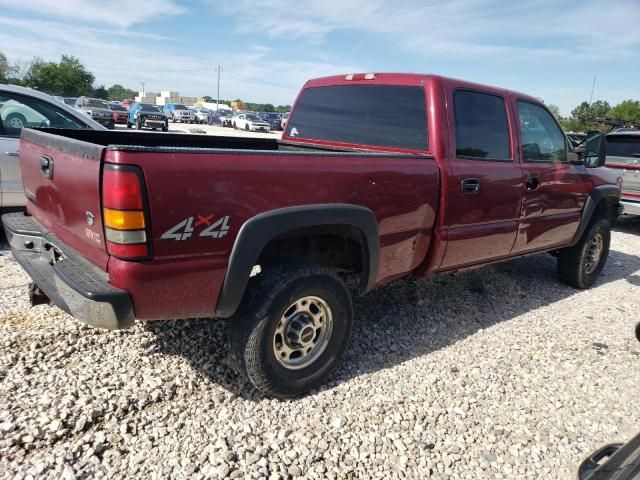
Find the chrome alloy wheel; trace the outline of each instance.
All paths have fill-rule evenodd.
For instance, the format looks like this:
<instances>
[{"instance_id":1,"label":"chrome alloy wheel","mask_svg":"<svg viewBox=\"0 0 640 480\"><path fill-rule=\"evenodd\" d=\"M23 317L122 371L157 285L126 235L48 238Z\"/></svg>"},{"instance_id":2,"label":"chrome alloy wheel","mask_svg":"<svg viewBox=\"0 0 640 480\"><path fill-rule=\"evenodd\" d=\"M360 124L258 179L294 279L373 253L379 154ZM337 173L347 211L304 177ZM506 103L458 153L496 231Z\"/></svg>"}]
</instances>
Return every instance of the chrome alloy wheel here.
<instances>
[{"instance_id":1,"label":"chrome alloy wheel","mask_svg":"<svg viewBox=\"0 0 640 480\"><path fill-rule=\"evenodd\" d=\"M330 340L333 327L333 319L332 312L328 304L321 298L314 296L306 296L297 300L287 308L279 321L273 337L273 347L275 356L279 364L288 370L297 370L302 369L310 365L322 355Z\"/></svg>"},{"instance_id":2,"label":"chrome alloy wheel","mask_svg":"<svg viewBox=\"0 0 640 480\"><path fill-rule=\"evenodd\" d=\"M586 258L585 270L588 275L595 271L600 261L604 247L604 240L602 234L598 233L594 237L591 241L588 247Z\"/></svg>"}]
</instances>

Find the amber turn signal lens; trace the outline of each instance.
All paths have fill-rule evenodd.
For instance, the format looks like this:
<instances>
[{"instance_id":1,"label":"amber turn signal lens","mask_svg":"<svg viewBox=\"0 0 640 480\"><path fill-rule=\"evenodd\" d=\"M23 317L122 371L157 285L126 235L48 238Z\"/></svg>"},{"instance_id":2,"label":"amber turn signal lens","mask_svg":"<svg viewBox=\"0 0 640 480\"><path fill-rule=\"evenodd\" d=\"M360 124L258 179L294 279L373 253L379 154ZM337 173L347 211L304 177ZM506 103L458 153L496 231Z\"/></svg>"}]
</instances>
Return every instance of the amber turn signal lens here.
<instances>
[{"instance_id":1,"label":"amber turn signal lens","mask_svg":"<svg viewBox=\"0 0 640 480\"><path fill-rule=\"evenodd\" d=\"M104 226L112 229L123 230L127 230L144 229L145 227L144 213L141 211L131 211L115 210L107 208L103 208L103 216Z\"/></svg>"}]
</instances>

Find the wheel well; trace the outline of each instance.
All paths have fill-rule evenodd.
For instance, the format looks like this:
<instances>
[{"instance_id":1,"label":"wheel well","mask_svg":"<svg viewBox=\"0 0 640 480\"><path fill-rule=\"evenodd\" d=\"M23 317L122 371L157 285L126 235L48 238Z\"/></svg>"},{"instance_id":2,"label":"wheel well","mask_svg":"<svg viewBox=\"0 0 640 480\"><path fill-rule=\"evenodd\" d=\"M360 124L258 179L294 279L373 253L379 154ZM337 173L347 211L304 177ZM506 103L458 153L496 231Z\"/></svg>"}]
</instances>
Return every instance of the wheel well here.
<instances>
[{"instance_id":1,"label":"wheel well","mask_svg":"<svg viewBox=\"0 0 640 480\"><path fill-rule=\"evenodd\" d=\"M592 218L597 217L603 218L608 220L612 227L614 226L617 220L618 214L618 199L614 197L607 197L600 200L594 211Z\"/></svg>"},{"instance_id":2,"label":"wheel well","mask_svg":"<svg viewBox=\"0 0 640 480\"><path fill-rule=\"evenodd\" d=\"M272 265L295 262L310 262L322 265L339 273L361 276L367 255L362 233L358 228L348 225L322 225L291 230L272 239L264 248L259 256L257 263L261 269L267 268Z\"/></svg>"}]
</instances>

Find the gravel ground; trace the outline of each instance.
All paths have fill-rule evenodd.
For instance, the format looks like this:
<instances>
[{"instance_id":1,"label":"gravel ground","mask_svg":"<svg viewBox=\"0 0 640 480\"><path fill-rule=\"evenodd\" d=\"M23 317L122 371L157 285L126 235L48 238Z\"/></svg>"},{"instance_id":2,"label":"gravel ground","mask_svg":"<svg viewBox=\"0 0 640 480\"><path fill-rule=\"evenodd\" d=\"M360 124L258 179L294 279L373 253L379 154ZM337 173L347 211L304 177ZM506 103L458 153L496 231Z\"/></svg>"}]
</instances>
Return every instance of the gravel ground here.
<instances>
[{"instance_id":1,"label":"gravel ground","mask_svg":"<svg viewBox=\"0 0 640 480\"><path fill-rule=\"evenodd\" d=\"M52 306L28 308L25 289L29 279L3 248L0 265L0 477L9 478L409 478L464 479L491 478L573 479L578 463L594 449L612 441L626 440L638 431L640 346L632 336L640 304L640 219L625 219L613 236L611 257L596 288L578 292L557 282L553 257L544 254L440 279L399 281L355 301L356 321L353 344L337 372L321 390L298 400L280 401L262 398L228 366L223 323L201 320L139 324L129 331L108 332L87 328Z\"/></svg>"}]
</instances>

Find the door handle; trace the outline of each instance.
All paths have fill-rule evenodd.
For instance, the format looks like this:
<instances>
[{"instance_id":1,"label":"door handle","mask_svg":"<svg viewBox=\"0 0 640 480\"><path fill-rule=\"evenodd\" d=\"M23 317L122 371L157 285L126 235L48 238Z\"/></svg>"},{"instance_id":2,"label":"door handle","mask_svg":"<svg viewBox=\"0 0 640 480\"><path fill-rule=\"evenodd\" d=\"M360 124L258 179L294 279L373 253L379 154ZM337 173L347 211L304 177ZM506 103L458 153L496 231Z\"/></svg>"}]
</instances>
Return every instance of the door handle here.
<instances>
[{"instance_id":1,"label":"door handle","mask_svg":"<svg viewBox=\"0 0 640 480\"><path fill-rule=\"evenodd\" d=\"M539 185L539 181L537 177L533 175L528 175L525 179L525 185L526 189L531 191L537 189Z\"/></svg>"},{"instance_id":2,"label":"door handle","mask_svg":"<svg viewBox=\"0 0 640 480\"><path fill-rule=\"evenodd\" d=\"M461 189L464 194L475 194L479 193L480 189L480 181L475 178L470 178L462 180L461 185Z\"/></svg>"},{"instance_id":3,"label":"door handle","mask_svg":"<svg viewBox=\"0 0 640 480\"><path fill-rule=\"evenodd\" d=\"M51 180L53 176L53 159L47 155L43 155L40 159L40 167L42 175L47 179Z\"/></svg>"},{"instance_id":4,"label":"door handle","mask_svg":"<svg viewBox=\"0 0 640 480\"><path fill-rule=\"evenodd\" d=\"M18 157L19 155L19 151L13 152L8 151L4 153L8 156L14 157Z\"/></svg>"}]
</instances>

